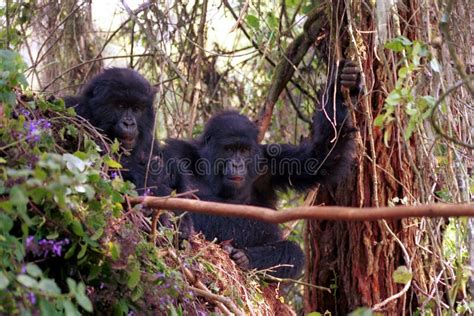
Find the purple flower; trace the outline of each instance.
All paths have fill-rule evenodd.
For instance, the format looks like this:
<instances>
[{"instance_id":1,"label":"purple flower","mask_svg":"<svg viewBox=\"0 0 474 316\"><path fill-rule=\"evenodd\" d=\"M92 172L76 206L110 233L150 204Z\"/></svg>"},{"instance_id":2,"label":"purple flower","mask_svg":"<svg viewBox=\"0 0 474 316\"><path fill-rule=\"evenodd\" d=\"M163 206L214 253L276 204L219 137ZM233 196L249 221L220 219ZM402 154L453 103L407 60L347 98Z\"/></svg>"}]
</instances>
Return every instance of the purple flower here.
<instances>
[{"instance_id":1,"label":"purple flower","mask_svg":"<svg viewBox=\"0 0 474 316\"><path fill-rule=\"evenodd\" d=\"M19 110L20 114L21 114L27 118L29 118L31 114L30 111L26 110L28 109L22 108Z\"/></svg>"},{"instance_id":2,"label":"purple flower","mask_svg":"<svg viewBox=\"0 0 474 316\"><path fill-rule=\"evenodd\" d=\"M118 175L118 173L114 171L114 172L111 173L110 177L111 179L115 179Z\"/></svg>"},{"instance_id":3,"label":"purple flower","mask_svg":"<svg viewBox=\"0 0 474 316\"><path fill-rule=\"evenodd\" d=\"M24 123L24 127L26 130L26 134L27 142L28 140L31 144L39 142L41 138L41 134L46 130L51 128L52 124L48 121L44 119L38 119L40 120L36 120L28 121Z\"/></svg>"},{"instance_id":4,"label":"purple flower","mask_svg":"<svg viewBox=\"0 0 474 316\"><path fill-rule=\"evenodd\" d=\"M43 257L47 257L51 253L58 257L62 256L62 247L70 242L68 239L60 240L61 241L42 239L37 242L36 243L33 236L29 236L26 241L26 251L31 253L38 257L42 256Z\"/></svg>"},{"instance_id":5,"label":"purple flower","mask_svg":"<svg viewBox=\"0 0 474 316\"><path fill-rule=\"evenodd\" d=\"M28 296L28 300L32 303L30 304L34 305L36 304L36 297L34 293L33 292L29 292L27 298Z\"/></svg>"},{"instance_id":6,"label":"purple flower","mask_svg":"<svg viewBox=\"0 0 474 316\"><path fill-rule=\"evenodd\" d=\"M34 236L28 236L26 240L26 246L27 248L32 247L32 246L34 242Z\"/></svg>"}]
</instances>

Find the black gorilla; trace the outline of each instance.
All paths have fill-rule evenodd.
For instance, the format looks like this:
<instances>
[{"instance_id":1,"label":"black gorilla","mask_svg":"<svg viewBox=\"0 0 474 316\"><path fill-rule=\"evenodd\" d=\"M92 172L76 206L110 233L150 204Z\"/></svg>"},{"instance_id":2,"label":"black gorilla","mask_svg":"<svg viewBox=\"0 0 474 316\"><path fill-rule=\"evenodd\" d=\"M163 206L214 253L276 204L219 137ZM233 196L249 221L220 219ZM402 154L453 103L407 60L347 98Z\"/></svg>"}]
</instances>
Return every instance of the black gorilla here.
<instances>
[{"instance_id":1,"label":"black gorilla","mask_svg":"<svg viewBox=\"0 0 474 316\"><path fill-rule=\"evenodd\" d=\"M342 73L336 83L330 85L323 112L321 108L314 114L311 140L304 142L298 146L287 144L258 145L257 140L258 130L254 123L244 116L232 111L223 112L212 117L206 125L203 134L193 141L169 140L164 150L176 160L175 168L180 188L199 189L196 194L201 200L262 206L276 208L277 190L294 189L302 191L320 183L325 184L339 181L349 170L353 160L354 143L352 134L354 130L341 92L341 86L349 87L351 94L357 93L359 70L348 62L343 68ZM237 264L245 269L266 269L275 267L271 275L284 278L299 277L304 264L304 255L301 249L296 243L283 239L281 229L276 225L254 220L198 214L191 214L195 230L203 233L208 240L231 241L226 247ZM335 130L327 118L333 119L335 114L337 137L334 141ZM333 99L334 88L336 93Z\"/></svg>"},{"instance_id":2,"label":"black gorilla","mask_svg":"<svg viewBox=\"0 0 474 316\"><path fill-rule=\"evenodd\" d=\"M86 119L94 126L105 133L111 139L118 139L121 145L130 154L122 156L121 163L125 169L123 173L124 179L129 180L135 184L139 192L143 193L147 189L154 195L168 195L172 191L165 182L165 178L161 172L147 172L147 166L156 166L160 158L158 144L153 141L154 112L153 103L155 92L147 80L137 72L131 69L123 68L109 68L90 80L79 95L64 98L66 105L70 107L74 106L77 114ZM149 156L155 159L149 164Z\"/></svg>"}]
</instances>

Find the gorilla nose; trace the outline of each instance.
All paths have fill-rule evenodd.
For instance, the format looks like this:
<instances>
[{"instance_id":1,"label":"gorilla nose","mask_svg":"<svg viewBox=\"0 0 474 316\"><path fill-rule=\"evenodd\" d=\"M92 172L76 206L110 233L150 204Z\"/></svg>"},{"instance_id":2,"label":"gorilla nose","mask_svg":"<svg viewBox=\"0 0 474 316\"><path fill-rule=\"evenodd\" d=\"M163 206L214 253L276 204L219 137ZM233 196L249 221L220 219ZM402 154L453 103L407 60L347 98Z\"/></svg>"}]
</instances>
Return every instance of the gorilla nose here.
<instances>
[{"instance_id":1,"label":"gorilla nose","mask_svg":"<svg viewBox=\"0 0 474 316\"><path fill-rule=\"evenodd\" d=\"M123 129L129 131L134 131L136 128L136 123L134 121L130 120L123 120L121 124Z\"/></svg>"}]
</instances>

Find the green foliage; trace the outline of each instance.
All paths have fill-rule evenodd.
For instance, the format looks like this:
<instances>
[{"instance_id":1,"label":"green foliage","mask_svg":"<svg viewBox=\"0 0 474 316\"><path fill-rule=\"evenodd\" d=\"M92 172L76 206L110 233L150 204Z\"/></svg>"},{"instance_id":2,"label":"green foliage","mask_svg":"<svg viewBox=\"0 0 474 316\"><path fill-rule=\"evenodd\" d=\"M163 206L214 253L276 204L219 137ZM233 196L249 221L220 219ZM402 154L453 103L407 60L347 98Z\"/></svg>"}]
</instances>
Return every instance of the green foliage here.
<instances>
[{"instance_id":1,"label":"green foliage","mask_svg":"<svg viewBox=\"0 0 474 316\"><path fill-rule=\"evenodd\" d=\"M0 49L0 102L7 106L4 110L9 114L11 108L16 102L15 94L12 88L22 86L27 86L26 80L22 72L26 69L26 65L19 54L9 50Z\"/></svg>"},{"instance_id":2,"label":"green foliage","mask_svg":"<svg viewBox=\"0 0 474 316\"><path fill-rule=\"evenodd\" d=\"M406 266L400 266L393 272L393 276L394 282L401 284L406 284L411 281L411 280L413 276Z\"/></svg>"},{"instance_id":3,"label":"green foliage","mask_svg":"<svg viewBox=\"0 0 474 316\"><path fill-rule=\"evenodd\" d=\"M429 57L427 46L423 43L419 41L411 41L405 37L399 36L386 44L384 47L402 55L401 63L403 64L398 71L398 75L395 87L389 94L385 100L383 112L375 118L374 122L375 126L381 127L385 127L384 140L385 145L389 147L389 142L391 135L391 127L396 118L396 112L399 108L403 110L408 120L404 132L404 137L406 141L410 139L418 125L429 117L436 101L434 97L430 96L420 96L414 85L415 79L423 70L426 65L422 63L422 58ZM440 66L435 58L431 58L429 65L433 71L440 71Z\"/></svg>"},{"instance_id":4,"label":"green foliage","mask_svg":"<svg viewBox=\"0 0 474 316\"><path fill-rule=\"evenodd\" d=\"M363 307L359 307L361 308L358 308L348 315L351 316L370 316L374 315L373 311L371 309Z\"/></svg>"},{"instance_id":5,"label":"green foliage","mask_svg":"<svg viewBox=\"0 0 474 316\"><path fill-rule=\"evenodd\" d=\"M74 112L65 108L62 101L49 102L41 98L21 94L17 87L26 84L22 72L25 66L17 53L2 49L0 67L0 240L0 314L78 315L85 312L91 313L96 310L114 310L118 315L147 308L151 299L156 300L155 309L160 310L176 304L178 311L184 285L182 277L159 256L157 248L148 242L145 234L132 225L123 211L124 195L136 195L132 184L110 174L121 166L113 153L105 153L94 141L94 135L76 121Z\"/></svg>"},{"instance_id":6,"label":"green foliage","mask_svg":"<svg viewBox=\"0 0 474 316\"><path fill-rule=\"evenodd\" d=\"M25 30L27 25L31 20L35 8L29 0L23 1L3 1L0 7L0 49L7 48L16 49L24 42L25 38L23 30Z\"/></svg>"}]
</instances>

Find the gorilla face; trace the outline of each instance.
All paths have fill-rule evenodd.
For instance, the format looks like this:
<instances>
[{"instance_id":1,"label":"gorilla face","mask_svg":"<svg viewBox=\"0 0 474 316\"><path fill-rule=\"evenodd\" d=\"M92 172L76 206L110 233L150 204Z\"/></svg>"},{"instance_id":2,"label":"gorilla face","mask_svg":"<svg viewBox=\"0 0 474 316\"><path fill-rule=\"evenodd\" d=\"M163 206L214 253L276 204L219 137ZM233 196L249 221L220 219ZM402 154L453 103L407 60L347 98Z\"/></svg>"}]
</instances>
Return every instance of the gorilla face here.
<instances>
[{"instance_id":1,"label":"gorilla face","mask_svg":"<svg viewBox=\"0 0 474 316\"><path fill-rule=\"evenodd\" d=\"M87 85L79 96L73 97L65 98L66 104L70 106L76 105L76 110L79 115L90 121L92 125L101 130L111 139L118 139L124 149L132 151L139 146L144 147L150 144L152 137L154 117L153 105L154 91L146 79L132 69L120 68L112 68L106 70L92 79Z\"/></svg>"},{"instance_id":2,"label":"gorilla face","mask_svg":"<svg viewBox=\"0 0 474 316\"><path fill-rule=\"evenodd\" d=\"M260 147L257 143L257 130L254 124L245 117L235 112L225 112L214 117L207 123L203 137L202 157L209 161L211 168L208 177L213 185L215 190L220 192L224 196L231 199L237 199L242 196L249 196L251 187L257 175L256 168L256 161L261 153Z\"/></svg>"},{"instance_id":3,"label":"gorilla face","mask_svg":"<svg viewBox=\"0 0 474 316\"><path fill-rule=\"evenodd\" d=\"M253 165L252 149L250 144L236 140L233 142L229 142L224 145L218 146L219 157L223 163L222 170L220 173L223 179L223 184L230 189L237 190L244 188L253 181L253 177L251 175L251 169Z\"/></svg>"}]
</instances>

